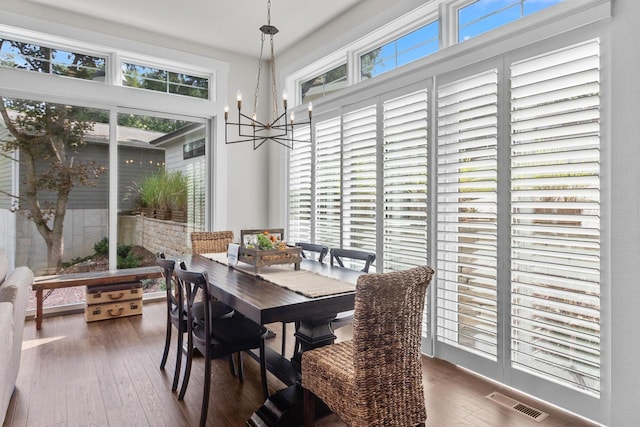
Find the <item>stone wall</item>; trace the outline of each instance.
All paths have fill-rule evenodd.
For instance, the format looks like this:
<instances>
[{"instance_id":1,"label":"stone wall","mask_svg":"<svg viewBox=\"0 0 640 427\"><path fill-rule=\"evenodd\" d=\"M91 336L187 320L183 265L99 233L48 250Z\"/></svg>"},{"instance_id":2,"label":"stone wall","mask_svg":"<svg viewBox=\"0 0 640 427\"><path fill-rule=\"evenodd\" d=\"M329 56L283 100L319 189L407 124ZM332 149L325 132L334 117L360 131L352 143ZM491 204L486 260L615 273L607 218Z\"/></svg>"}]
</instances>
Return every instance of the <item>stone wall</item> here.
<instances>
[{"instance_id":1,"label":"stone wall","mask_svg":"<svg viewBox=\"0 0 640 427\"><path fill-rule=\"evenodd\" d=\"M135 219L135 235L133 244L142 246L152 252L164 252L169 257L181 257L191 253L191 249L190 234L193 230L187 224L170 221L165 221L141 216L131 217Z\"/></svg>"},{"instance_id":2,"label":"stone wall","mask_svg":"<svg viewBox=\"0 0 640 427\"><path fill-rule=\"evenodd\" d=\"M190 234L193 228L184 223L165 221L139 216L118 215L118 245L140 245L154 253L162 252L171 257L180 257L191 252ZM5 247L13 264L13 242L15 242L15 266L27 265L38 274L44 274L47 266L47 249L43 239L39 234L33 222L29 220L23 212L0 214L0 232L6 235L8 241ZM108 211L101 209L69 209L65 218L64 233L65 252L63 262L67 262L73 259L89 256L94 253L94 245L103 238L108 236ZM4 246L0 240L0 247Z\"/></svg>"}]
</instances>

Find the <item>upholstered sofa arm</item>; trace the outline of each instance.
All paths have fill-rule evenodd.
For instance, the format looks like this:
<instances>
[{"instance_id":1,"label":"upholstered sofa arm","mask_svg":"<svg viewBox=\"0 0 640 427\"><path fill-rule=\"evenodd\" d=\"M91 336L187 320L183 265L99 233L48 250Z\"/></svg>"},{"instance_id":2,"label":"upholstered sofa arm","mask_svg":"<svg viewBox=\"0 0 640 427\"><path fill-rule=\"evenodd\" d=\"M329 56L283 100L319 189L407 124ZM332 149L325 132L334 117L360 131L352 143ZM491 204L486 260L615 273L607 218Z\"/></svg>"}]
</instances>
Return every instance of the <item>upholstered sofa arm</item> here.
<instances>
[{"instance_id":1,"label":"upholstered sofa arm","mask_svg":"<svg viewBox=\"0 0 640 427\"><path fill-rule=\"evenodd\" d=\"M18 267L6 276L4 281L0 286L0 295L2 320L0 324L0 339L2 356L0 356L0 395L2 399L0 403L0 422L4 419L13 390L17 379L20 363L23 333L25 322L25 316L28 298L34 278L33 272L27 267ZM9 351L8 355L3 353Z\"/></svg>"},{"instance_id":2,"label":"upholstered sofa arm","mask_svg":"<svg viewBox=\"0 0 640 427\"><path fill-rule=\"evenodd\" d=\"M10 364L12 353L15 345L14 340L13 309L13 304L10 302L0 302L0 343L2 343L0 346L0 423L4 420L11 395L14 387L9 386L10 378L12 375L7 368Z\"/></svg>"}]
</instances>

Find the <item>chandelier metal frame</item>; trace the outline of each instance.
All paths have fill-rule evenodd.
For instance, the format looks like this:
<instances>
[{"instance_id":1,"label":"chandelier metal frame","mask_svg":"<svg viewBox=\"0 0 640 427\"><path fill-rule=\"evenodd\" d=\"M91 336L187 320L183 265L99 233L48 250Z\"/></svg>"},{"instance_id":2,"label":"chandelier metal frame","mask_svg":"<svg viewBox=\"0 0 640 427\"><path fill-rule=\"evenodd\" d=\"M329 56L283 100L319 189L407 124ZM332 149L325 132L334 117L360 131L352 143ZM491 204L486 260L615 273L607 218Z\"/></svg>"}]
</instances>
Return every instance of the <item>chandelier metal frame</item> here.
<instances>
[{"instance_id":1,"label":"chandelier metal frame","mask_svg":"<svg viewBox=\"0 0 640 427\"><path fill-rule=\"evenodd\" d=\"M278 95L276 79L275 51L273 37L279 30L271 24L271 0L267 1L267 23L259 28L261 32L261 44L254 97L253 113L251 117L242 112L242 95L238 89L237 100L238 121L228 121L229 109L225 106L225 144L231 144L245 142L253 142L254 151L269 140L271 140L292 150L294 142L311 142L294 138L294 126L310 125L312 117L312 103L308 107L308 121L296 122L293 111L287 123L287 96L283 93L283 112L278 115ZM265 41L267 35L269 36L270 50L271 82L272 114L272 120L263 122L257 120L256 110L257 112L260 84L260 79L264 61L263 57ZM229 140L229 127L236 127L240 139L234 140Z\"/></svg>"}]
</instances>

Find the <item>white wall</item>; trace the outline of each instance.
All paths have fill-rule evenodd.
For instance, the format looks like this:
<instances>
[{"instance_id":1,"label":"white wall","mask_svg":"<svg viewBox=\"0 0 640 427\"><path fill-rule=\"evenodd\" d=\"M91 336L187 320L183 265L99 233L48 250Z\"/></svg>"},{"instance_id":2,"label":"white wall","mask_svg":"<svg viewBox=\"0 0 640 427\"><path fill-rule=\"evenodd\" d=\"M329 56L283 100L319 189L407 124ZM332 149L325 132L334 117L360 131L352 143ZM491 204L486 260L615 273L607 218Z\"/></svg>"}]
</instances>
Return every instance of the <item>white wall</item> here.
<instances>
[{"instance_id":1,"label":"white wall","mask_svg":"<svg viewBox=\"0 0 640 427\"><path fill-rule=\"evenodd\" d=\"M640 16L640 3L636 0L618 0L614 2L611 26L611 57L613 72L611 78L611 185L612 191L610 195L611 211L610 225L611 235L611 279L608 283L611 287L611 301L605 301L611 305L611 323L603 326L603 338L610 337L610 342L605 342L602 352L611 356L611 397L610 426L627 426L636 424L640 416L640 285L638 281L638 270L640 264L640 49L638 42L640 35L638 20Z\"/></svg>"}]
</instances>

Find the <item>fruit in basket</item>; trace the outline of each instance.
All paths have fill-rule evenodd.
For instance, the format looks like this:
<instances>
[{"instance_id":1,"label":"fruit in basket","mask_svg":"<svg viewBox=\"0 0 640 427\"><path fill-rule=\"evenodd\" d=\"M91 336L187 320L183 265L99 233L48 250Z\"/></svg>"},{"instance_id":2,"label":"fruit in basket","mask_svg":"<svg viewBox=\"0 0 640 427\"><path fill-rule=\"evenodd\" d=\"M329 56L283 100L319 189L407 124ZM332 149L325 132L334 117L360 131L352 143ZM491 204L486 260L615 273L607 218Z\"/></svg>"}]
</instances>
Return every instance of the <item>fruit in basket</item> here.
<instances>
[{"instance_id":1,"label":"fruit in basket","mask_svg":"<svg viewBox=\"0 0 640 427\"><path fill-rule=\"evenodd\" d=\"M257 237L257 245L259 249L265 250L269 250L274 249L274 244L272 240L270 238L268 232L264 232L266 233L258 234Z\"/></svg>"},{"instance_id":2,"label":"fruit in basket","mask_svg":"<svg viewBox=\"0 0 640 427\"><path fill-rule=\"evenodd\" d=\"M256 248L263 250L272 250L276 249L281 250L285 250L287 247L286 242L281 240L275 235L271 234L267 231L265 231L260 234L256 234Z\"/></svg>"}]
</instances>

